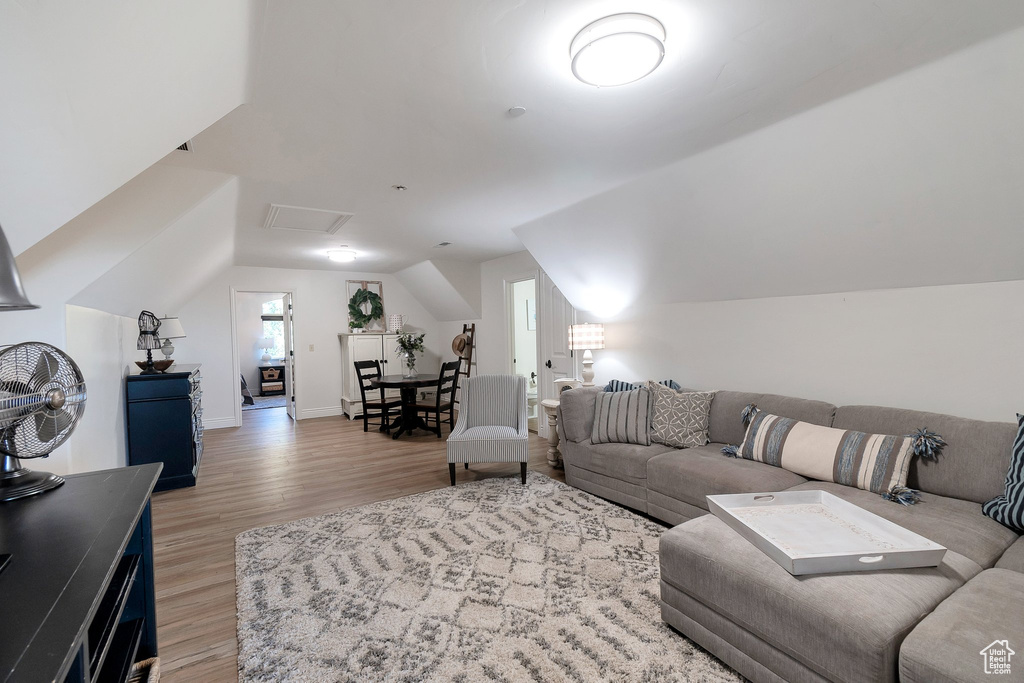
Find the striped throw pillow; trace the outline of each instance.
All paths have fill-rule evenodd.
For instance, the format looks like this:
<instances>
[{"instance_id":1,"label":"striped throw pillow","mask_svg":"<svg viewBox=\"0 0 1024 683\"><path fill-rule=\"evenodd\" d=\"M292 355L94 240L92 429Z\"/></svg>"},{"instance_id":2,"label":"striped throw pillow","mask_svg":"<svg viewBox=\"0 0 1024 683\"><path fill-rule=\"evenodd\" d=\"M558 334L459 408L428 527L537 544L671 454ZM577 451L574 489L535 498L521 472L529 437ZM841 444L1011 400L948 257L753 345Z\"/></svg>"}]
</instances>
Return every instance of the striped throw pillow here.
<instances>
[{"instance_id":1,"label":"striped throw pillow","mask_svg":"<svg viewBox=\"0 0 1024 683\"><path fill-rule=\"evenodd\" d=\"M591 440L593 444L610 443L628 443L644 445L650 445L650 429L651 395L645 387L630 391L598 393L595 410L595 417Z\"/></svg>"},{"instance_id":2,"label":"striped throw pillow","mask_svg":"<svg viewBox=\"0 0 1024 683\"><path fill-rule=\"evenodd\" d=\"M612 379L604 388L604 392L611 392L630 391L636 389L637 385L633 383ZM667 387L679 392L682 388L678 383L670 379L665 379L657 383Z\"/></svg>"},{"instance_id":3,"label":"striped throw pillow","mask_svg":"<svg viewBox=\"0 0 1024 683\"><path fill-rule=\"evenodd\" d=\"M888 494L905 489L909 466L915 451L915 440L913 436L897 436L873 434L825 427L775 415L754 409L744 440L738 449L737 456L783 468L811 479L834 482L882 494Z\"/></svg>"},{"instance_id":4,"label":"striped throw pillow","mask_svg":"<svg viewBox=\"0 0 1024 683\"><path fill-rule=\"evenodd\" d=\"M1006 476L1004 494L989 501L983 506L983 513L1019 534L1024 534L1024 415L1017 415L1019 425L1018 432L1012 447L1010 465Z\"/></svg>"}]
</instances>

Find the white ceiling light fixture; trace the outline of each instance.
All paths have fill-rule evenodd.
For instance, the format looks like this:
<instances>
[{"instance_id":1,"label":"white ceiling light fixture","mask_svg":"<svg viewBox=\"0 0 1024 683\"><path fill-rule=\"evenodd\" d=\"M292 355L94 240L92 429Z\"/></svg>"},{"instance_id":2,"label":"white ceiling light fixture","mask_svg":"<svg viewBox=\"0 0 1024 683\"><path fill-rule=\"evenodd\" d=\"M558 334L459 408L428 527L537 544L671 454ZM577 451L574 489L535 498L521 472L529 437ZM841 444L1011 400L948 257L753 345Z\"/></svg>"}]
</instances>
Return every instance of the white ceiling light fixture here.
<instances>
[{"instance_id":1,"label":"white ceiling light fixture","mask_svg":"<svg viewBox=\"0 0 1024 683\"><path fill-rule=\"evenodd\" d=\"M575 36L570 46L571 72L582 82L599 87L610 87L624 85L641 79L653 72L661 63L664 57L665 27L656 19L648 15L636 13L622 13L604 17L587 25Z\"/></svg>"},{"instance_id":2,"label":"white ceiling light fixture","mask_svg":"<svg viewBox=\"0 0 1024 683\"><path fill-rule=\"evenodd\" d=\"M355 251L347 249L340 249L336 250L329 250L327 253L329 260L336 262L351 262L356 260L357 255Z\"/></svg>"}]
</instances>

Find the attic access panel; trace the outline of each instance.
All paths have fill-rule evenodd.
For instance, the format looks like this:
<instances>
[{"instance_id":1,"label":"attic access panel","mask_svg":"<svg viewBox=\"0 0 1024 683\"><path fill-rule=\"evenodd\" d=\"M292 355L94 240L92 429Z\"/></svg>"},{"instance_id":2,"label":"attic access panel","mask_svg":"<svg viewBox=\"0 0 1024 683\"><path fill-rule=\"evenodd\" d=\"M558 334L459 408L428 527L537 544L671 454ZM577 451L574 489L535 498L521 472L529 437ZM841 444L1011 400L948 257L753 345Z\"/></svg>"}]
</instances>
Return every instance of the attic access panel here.
<instances>
[{"instance_id":1,"label":"attic access panel","mask_svg":"<svg viewBox=\"0 0 1024 683\"><path fill-rule=\"evenodd\" d=\"M332 235L338 232L341 227L355 214L337 211L276 204L271 204L264 227L270 230L284 230L315 233Z\"/></svg>"}]
</instances>

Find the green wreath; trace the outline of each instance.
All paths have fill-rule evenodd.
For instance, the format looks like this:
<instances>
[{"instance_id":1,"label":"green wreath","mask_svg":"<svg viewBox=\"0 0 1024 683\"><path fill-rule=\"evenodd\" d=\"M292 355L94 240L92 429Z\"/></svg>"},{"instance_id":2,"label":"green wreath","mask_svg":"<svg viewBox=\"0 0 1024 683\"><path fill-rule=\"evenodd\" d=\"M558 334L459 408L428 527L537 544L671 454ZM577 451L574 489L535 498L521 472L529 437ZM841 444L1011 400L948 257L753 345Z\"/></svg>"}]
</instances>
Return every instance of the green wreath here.
<instances>
[{"instance_id":1,"label":"green wreath","mask_svg":"<svg viewBox=\"0 0 1024 683\"><path fill-rule=\"evenodd\" d=\"M378 294L367 289L359 289L351 297L348 304L351 328L364 328L372 322L381 319L384 313L382 299ZM363 306L367 303L371 304L369 313L363 312Z\"/></svg>"}]
</instances>

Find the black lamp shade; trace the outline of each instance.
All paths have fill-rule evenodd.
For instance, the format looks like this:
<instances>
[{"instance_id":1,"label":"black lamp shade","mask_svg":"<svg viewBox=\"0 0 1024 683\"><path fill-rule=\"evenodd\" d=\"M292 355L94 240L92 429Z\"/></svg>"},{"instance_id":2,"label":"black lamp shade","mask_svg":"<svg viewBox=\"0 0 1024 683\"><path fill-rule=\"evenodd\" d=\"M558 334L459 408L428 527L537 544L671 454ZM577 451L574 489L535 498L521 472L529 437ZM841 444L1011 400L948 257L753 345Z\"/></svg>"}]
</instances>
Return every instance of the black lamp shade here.
<instances>
[{"instance_id":1,"label":"black lamp shade","mask_svg":"<svg viewBox=\"0 0 1024 683\"><path fill-rule=\"evenodd\" d=\"M23 288L15 260L7 240L0 226L0 311L10 311L35 309L39 308L28 300Z\"/></svg>"}]
</instances>

